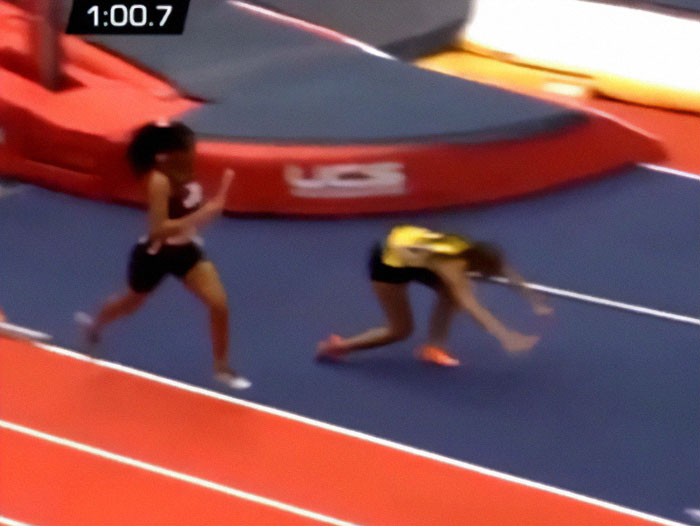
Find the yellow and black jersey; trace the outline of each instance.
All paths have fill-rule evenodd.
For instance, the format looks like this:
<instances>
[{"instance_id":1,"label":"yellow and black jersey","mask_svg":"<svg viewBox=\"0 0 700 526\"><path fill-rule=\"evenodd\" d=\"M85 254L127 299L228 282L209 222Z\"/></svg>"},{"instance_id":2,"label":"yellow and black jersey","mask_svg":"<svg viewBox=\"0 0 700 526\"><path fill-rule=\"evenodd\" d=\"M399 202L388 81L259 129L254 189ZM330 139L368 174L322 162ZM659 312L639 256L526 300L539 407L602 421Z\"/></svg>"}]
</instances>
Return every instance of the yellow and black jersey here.
<instances>
[{"instance_id":1,"label":"yellow and black jersey","mask_svg":"<svg viewBox=\"0 0 700 526\"><path fill-rule=\"evenodd\" d=\"M438 287L441 281L438 275L428 268L431 266L431 259L437 256L458 257L471 246L471 241L465 237L456 235L437 232L424 228L411 225L400 225L393 228L383 242L376 244L372 252L370 260L370 275L372 280L381 282L399 284L417 281L432 287Z\"/></svg>"},{"instance_id":2,"label":"yellow and black jersey","mask_svg":"<svg viewBox=\"0 0 700 526\"><path fill-rule=\"evenodd\" d=\"M426 228L409 225L399 225L392 229L385 240L382 253L382 262L387 265L400 268L405 267L423 266L420 262L427 262L431 256L437 255L457 257L470 247L471 241L465 237L452 234L448 234L432 231Z\"/></svg>"}]
</instances>

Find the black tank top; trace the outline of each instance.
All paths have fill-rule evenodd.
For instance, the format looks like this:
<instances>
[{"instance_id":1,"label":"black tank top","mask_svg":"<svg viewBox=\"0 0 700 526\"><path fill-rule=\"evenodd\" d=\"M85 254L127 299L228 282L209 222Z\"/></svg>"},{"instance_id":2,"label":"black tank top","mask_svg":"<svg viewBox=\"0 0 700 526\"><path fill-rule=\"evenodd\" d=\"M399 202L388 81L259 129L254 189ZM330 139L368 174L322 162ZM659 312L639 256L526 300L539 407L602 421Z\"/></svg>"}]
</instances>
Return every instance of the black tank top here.
<instances>
[{"instance_id":1,"label":"black tank top","mask_svg":"<svg viewBox=\"0 0 700 526\"><path fill-rule=\"evenodd\" d=\"M178 219L189 214L194 212L202 206L203 198L202 186L197 182L190 182L175 188L168 202L168 217L171 219Z\"/></svg>"}]
</instances>

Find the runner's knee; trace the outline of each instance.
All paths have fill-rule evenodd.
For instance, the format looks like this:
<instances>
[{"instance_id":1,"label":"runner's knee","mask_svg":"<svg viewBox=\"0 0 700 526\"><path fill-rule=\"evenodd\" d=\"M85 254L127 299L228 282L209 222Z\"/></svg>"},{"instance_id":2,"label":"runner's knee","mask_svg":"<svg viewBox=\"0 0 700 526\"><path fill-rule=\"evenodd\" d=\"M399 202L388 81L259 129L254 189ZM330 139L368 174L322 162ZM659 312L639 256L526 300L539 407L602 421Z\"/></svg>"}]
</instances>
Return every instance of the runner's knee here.
<instances>
[{"instance_id":1,"label":"runner's knee","mask_svg":"<svg viewBox=\"0 0 700 526\"><path fill-rule=\"evenodd\" d=\"M208 294L205 298L205 302L211 311L212 313L221 314L228 314L228 305L227 296L225 292L221 291L217 292Z\"/></svg>"}]
</instances>

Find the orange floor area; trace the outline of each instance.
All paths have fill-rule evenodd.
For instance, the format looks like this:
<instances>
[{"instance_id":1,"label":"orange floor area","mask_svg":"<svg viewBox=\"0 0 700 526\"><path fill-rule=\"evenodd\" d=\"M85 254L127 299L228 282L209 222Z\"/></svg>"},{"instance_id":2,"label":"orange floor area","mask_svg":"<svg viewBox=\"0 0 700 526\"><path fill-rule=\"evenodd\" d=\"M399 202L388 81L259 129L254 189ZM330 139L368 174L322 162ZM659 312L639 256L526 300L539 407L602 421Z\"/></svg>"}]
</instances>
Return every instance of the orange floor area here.
<instances>
[{"instance_id":1,"label":"orange floor area","mask_svg":"<svg viewBox=\"0 0 700 526\"><path fill-rule=\"evenodd\" d=\"M0 340L0 421L22 426L198 478L353 523L372 524L465 524L502 525L517 519L518 524L557 525L649 524L646 520L550 492L372 442L223 399L188 391L74 357L48 352L29 343ZM14 519L30 523L77 524L157 523L180 524L223 523L229 524L296 523L296 516L182 482L3 428L0 444L0 509Z\"/></svg>"},{"instance_id":2,"label":"orange floor area","mask_svg":"<svg viewBox=\"0 0 700 526\"><path fill-rule=\"evenodd\" d=\"M417 64L425 68L500 87L560 103L604 112L617 117L659 138L667 150L668 158L662 165L675 169L700 174L700 150L697 146L698 131L700 127L700 115L641 106L598 96L590 78L559 72L527 67L478 55L467 51L452 50L421 59Z\"/></svg>"},{"instance_id":3,"label":"orange floor area","mask_svg":"<svg viewBox=\"0 0 700 526\"><path fill-rule=\"evenodd\" d=\"M3 513L11 517L20 517L29 524L112 525L137 524L182 524L193 525L230 524L233 520L239 524L313 524L312 520L263 505L232 497L223 493L95 456L1 428L0 433L0 489Z\"/></svg>"}]
</instances>

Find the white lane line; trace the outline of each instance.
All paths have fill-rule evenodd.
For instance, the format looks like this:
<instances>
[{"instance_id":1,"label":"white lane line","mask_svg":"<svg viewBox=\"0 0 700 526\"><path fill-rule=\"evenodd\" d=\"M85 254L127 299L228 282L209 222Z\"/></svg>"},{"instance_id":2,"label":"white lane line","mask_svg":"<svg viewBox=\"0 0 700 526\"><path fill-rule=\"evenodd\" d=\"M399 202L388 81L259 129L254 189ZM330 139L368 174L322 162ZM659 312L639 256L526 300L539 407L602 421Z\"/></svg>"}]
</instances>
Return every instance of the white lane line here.
<instances>
[{"instance_id":1,"label":"white lane line","mask_svg":"<svg viewBox=\"0 0 700 526\"><path fill-rule=\"evenodd\" d=\"M7 322L0 322L0 335L5 335L11 337L36 341L48 341L52 339L51 335Z\"/></svg>"},{"instance_id":2,"label":"white lane line","mask_svg":"<svg viewBox=\"0 0 700 526\"><path fill-rule=\"evenodd\" d=\"M11 184L4 183L0 179L0 199L9 197L20 193L24 191L27 185Z\"/></svg>"},{"instance_id":3,"label":"white lane line","mask_svg":"<svg viewBox=\"0 0 700 526\"><path fill-rule=\"evenodd\" d=\"M18 521L4 516L0 516L0 525L9 526L31 526L30 524Z\"/></svg>"},{"instance_id":4,"label":"white lane line","mask_svg":"<svg viewBox=\"0 0 700 526\"><path fill-rule=\"evenodd\" d=\"M26 435L116 462L215 491L238 498L274 508L317 521L338 526L354 526L351 523L295 506L210 481L121 455L58 436L39 431L28 427L0 419L0 427L8 430Z\"/></svg>"},{"instance_id":5,"label":"white lane line","mask_svg":"<svg viewBox=\"0 0 700 526\"><path fill-rule=\"evenodd\" d=\"M638 165L651 170L665 173L695 180L700 182L700 175L667 167L662 166L643 163L639 163Z\"/></svg>"},{"instance_id":6,"label":"white lane line","mask_svg":"<svg viewBox=\"0 0 700 526\"><path fill-rule=\"evenodd\" d=\"M364 433L271 407L226 395L115 363L102 360L96 360L76 352L53 345L37 343L34 347L74 359L92 363L98 366L135 376L199 395L245 407L328 431L368 442L469 471L491 476L495 478L582 502L665 526L685 526L679 523L598 499L575 493L571 491L540 483L434 453Z\"/></svg>"},{"instance_id":7,"label":"white lane line","mask_svg":"<svg viewBox=\"0 0 700 526\"><path fill-rule=\"evenodd\" d=\"M615 301L599 297L533 283L525 283L524 286L530 289L555 296L563 297L627 311L694 325L700 325L700 318L672 313L647 307ZM499 277L490 277L487 281L513 286L507 279ZM471 274L476 278L479 274Z\"/></svg>"}]
</instances>

